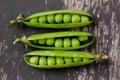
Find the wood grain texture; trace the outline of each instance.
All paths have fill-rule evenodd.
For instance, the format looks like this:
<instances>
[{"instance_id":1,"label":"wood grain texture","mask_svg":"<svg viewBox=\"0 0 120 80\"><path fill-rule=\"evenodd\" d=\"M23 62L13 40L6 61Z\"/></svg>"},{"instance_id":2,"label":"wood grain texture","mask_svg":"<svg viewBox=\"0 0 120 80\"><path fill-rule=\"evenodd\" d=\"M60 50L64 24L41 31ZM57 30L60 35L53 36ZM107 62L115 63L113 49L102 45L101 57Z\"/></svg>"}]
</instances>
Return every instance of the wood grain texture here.
<instances>
[{"instance_id":1,"label":"wood grain texture","mask_svg":"<svg viewBox=\"0 0 120 80\"><path fill-rule=\"evenodd\" d=\"M120 0L20 0L22 1L16 0L2 0L0 3L0 55L0 80L120 80L120 63L119 58L120 60L120 19ZM38 29L30 28L24 27L26 28L20 28L17 26L9 28L9 21L17 16L18 16L19 13L23 13L25 16L29 16L30 14L42 11L54 10L58 10L59 9L69 9L80 10L91 13L96 19L95 23L88 27L73 29L68 29L66 30L79 31L84 31L89 32L95 35L96 39L95 43L91 46L83 50L88 50L94 54L99 53L105 53L109 55L109 61L102 62L98 63L94 63L86 66L62 69L55 69L49 70L39 69L35 69L27 65L24 61L22 56L27 52L34 50L36 50L32 48L28 48L28 51L26 51L24 45L22 44L13 45L12 43L14 39L23 35L23 34L30 35L36 33L41 33L59 31L67 31L64 29L59 30L55 29Z\"/></svg>"},{"instance_id":2,"label":"wood grain texture","mask_svg":"<svg viewBox=\"0 0 120 80\"><path fill-rule=\"evenodd\" d=\"M97 21L95 25L93 25L88 28L82 29L85 31L87 31L93 33L96 37L96 41L94 45L93 47L92 45L92 49L87 49L95 53L106 53L108 54L110 58L109 62L105 62L98 64L91 65L88 67L84 67L76 69L73 68L71 71L71 69L69 70L68 68L68 80L119 80L120 78L120 60L119 62L120 56L120 37L120 24L119 20L120 18L119 14L120 6L120 0L64 0L65 6L66 9L70 9L81 10L88 12L89 12L93 15L94 15Z\"/></svg>"}]
</instances>

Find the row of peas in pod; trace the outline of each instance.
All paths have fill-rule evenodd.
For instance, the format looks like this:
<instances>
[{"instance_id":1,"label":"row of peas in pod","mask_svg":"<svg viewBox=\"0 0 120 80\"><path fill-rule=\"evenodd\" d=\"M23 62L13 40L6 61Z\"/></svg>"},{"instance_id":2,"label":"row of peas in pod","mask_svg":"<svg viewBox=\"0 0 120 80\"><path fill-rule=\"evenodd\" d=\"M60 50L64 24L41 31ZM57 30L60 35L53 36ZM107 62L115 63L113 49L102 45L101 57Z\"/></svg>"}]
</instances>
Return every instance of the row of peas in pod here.
<instances>
[{"instance_id":1,"label":"row of peas in pod","mask_svg":"<svg viewBox=\"0 0 120 80\"><path fill-rule=\"evenodd\" d=\"M88 25L94 22L94 17L90 14L85 12L73 10L58 10L54 11L49 11L37 13L31 15L25 18L21 15L23 14L21 14L15 19L10 21L10 24L13 25L17 24L17 23L21 25L21 27L23 23L24 24L30 27L45 28L72 28L83 27Z\"/></svg>"},{"instance_id":2,"label":"row of peas in pod","mask_svg":"<svg viewBox=\"0 0 120 80\"><path fill-rule=\"evenodd\" d=\"M88 36L82 36L84 37L79 36L81 37L76 37L75 39L74 37L72 38L67 37L69 38L64 37L66 38L54 38L40 39L33 42L39 45L45 45L59 47L74 47L82 45L81 43L88 40Z\"/></svg>"},{"instance_id":3,"label":"row of peas in pod","mask_svg":"<svg viewBox=\"0 0 120 80\"><path fill-rule=\"evenodd\" d=\"M62 50L72 50L84 48L90 45L94 42L94 36L92 34L85 32L78 32L64 31L62 32L57 32L47 33L37 34L31 35L27 37L25 36L20 37L22 38L17 38L14 42L15 45L17 42L22 42L26 45L37 48L46 49Z\"/></svg>"},{"instance_id":4,"label":"row of peas in pod","mask_svg":"<svg viewBox=\"0 0 120 80\"><path fill-rule=\"evenodd\" d=\"M68 64L73 63L84 62L88 60L89 62L89 59L87 59L75 57L71 58L73 57L46 57L40 56L42 57L36 56L32 56L32 58L31 56L29 61L31 64L40 65L55 65Z\"/></svg>"},{"instance_id":5,"label":"row of peas in pod","mask_svg":"<svg viewBox=\"0 0 120 80\"><path fill-rule=\"evenodd\" d=\"M37 23L47 23L51 24L58 23L64 23L62 24L67 23L71 23L82 22L89 21L89 18L86 16L81 16L77 14L71 14L73 15L67 14L55 14L53 15L52 13L51 15L47 15L46 17L46 15L38 17L32 18L31 17L30 22Z\"/></svg>"},{"instance_id":6,"label":"row of peas in pod","mask_svg":"<svg viewBox=\"0 0 120 80\"><path fill-rule=\"evenodd\" d=\"M14 39L16 40L12 43L15 44L18 42L22 42L27 46L29 46L41 49L47 49L45 50L33 51L28 53L24 55L24 59L27 64L33 67L38 68L48 68L46 69L53 68L62 68L69 67L86 65L91 63L95 61L104 60L108 59L107 55L106 54L102 54L94 55L88 52L80 51L71 51L69 50L74 50L84 48L90 45L94 42L94 37L92 34L85 32L77 32L69 31L66 31L62 32L45 33L41 34L34 34L27 37L25 35L20 38ZM51 11L36 13L29 16L25 18L21 15L19 15L15 20L11 20L10 22L12 26L13 25L17 23L21 25L24 24L31 27L44 28L73 28L82 27L90 24L95 21L94 20L93 16L88 13L80 11L72 10L58 10L54 11ZM68 51L65 51L66 50Z\"/></svg>"}]
</instances>

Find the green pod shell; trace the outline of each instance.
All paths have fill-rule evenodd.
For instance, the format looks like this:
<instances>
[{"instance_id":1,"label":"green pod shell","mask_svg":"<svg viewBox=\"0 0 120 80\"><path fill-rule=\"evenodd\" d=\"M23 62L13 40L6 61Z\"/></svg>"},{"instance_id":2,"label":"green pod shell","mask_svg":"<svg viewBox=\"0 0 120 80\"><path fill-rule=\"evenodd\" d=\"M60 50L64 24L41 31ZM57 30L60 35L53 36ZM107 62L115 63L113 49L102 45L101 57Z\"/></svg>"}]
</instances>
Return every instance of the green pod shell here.
<instances>
[{"instance_id":1,"label":"green pod shell","mask_svg":"<svg viewBox=\"0 0 120 80\"><path fill-rule=\"evenodd\" d=\"M29 16L25 18L23 18L23 16L19 16L22 18L14 19L16 20L11 20L10 23L12 25L17 23L24 24L30 27L43 28L72 28L83 27L88 25L95 21L93 16L90 14L86 12L74 10L56 10L52 11L48 11L36 13ZM34 18L36 18L39 20L35 22L30 22L32 21L30 20ZM80 16L77 20L77 23L75 19L76 17L77 16L73 16L73 20L71 16L74 15ZM86 18L82 17L84 19L81 20L80 18L81 18L81 16L83 16L88 17ZM51 15L53 16L50 16ZM46 17L47 16L49 17Z\"/></svg>"},{"instance_id":2,"label":"green pod shell","mask_svg":"<svg viewBox=\"0 0 120 80\"><path fill-rule=\"evenodd\" d=\"M24 55L24 59L27 64L35 68L40 68L49 69L54 68L52 69L59 68L63 68L70 67L81 66L89 64L95 61L106 60L108 59L108 56L105 54L97 54L95 55L89 52L75 51L54 51L46 50L42 50L40 51L33 51L28 53ZM30 57L31 57L34 56L42 57L46 58L45 61L47 58L47 62L46 60L44 66L42 62L42 64L34 64L30 63ZM71 60L70 61L68 60L72 58L78 58L82 59L82 61L79 61L75 62ZM66 61L66 63L64 59L64 58L68 58ZM86 59L88 60L83 60L85 59Z\"/></svg>"},{"instance_id":3,"label":"green pod shell","mask_svg":"<svg viewBox=\"0 0 120 80\"><path fill-rule=\"evenodd\" d=\"M26 38L26 36L20 37L22 38L18 38L12 43L15 44L18 42L22 42L27 45L32 47L44 49L48 49L59 50L74 50L84 48L90 45L94 42L94 36L92 34L85 32L74 32L69 31L65 32L54 32L50 33L36 34L30 35L30 36ZM88 38L89 39L83 42L80 42L80 45L75 46L74 43L75 43L75 39L74 42L71 44L73 44L74 46L73 46L72 45L67 47L65 46L60 46L64 44L63 43L65 44L63 40L65 39L63 38L70 38L68 39L75 38L79 39L77 38L81 36L87 36ZM51 39L52 38L56 39L54 43L55 44L51 46L47 45L42 45L34 43L33 42L37 40L46 39ZM56 42L57 39L59 39L61 40ZM67 42L66 46L68 44L69 45ZM70 41L68 42L73 42L71 41ZM54 46L57 45L56 47Z\"/></svg>"}]
</instances>

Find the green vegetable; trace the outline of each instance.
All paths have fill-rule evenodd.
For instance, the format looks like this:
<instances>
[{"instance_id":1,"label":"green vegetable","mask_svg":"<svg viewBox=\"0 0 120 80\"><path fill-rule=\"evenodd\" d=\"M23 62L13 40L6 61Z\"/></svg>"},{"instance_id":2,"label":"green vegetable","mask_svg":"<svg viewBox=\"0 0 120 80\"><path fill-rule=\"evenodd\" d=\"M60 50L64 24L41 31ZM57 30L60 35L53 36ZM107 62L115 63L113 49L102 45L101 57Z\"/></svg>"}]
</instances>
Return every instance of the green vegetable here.
<instances>
[{"instance_id":1,"label":"green vegetable","mask_svg":"<svg viewBox=\"0 0 120 80\"><path fill-rule=\"evenodd\" d=\"M88 52L82 52L82 51L50 51L50 50L40 50L40 51L32 51L32 52L30 52L24 55L24 59L25 61L29 65L36 68L45 68L45 69L50 69L50 68L53 68L54 69L54 68L66 68L67 67L83 66L83 65L86 65L96 61L98 62L98 61L101 61L101 60L107 60L108 59L108 56L106 54L96 54L96 55L93 54ZM33 64L33 62L30 61L31 58L35 56L37 56L37 59L33 60L34 62L37 62L37 63ZM41 58L43 58L42 61L41 61ZM39 60L38 58L40 58ZM39 62L40 60L41 62ZM37 64L39 62L39 64ZM38 61L35 61L38 60ZM45 60L45 61L44 61ZM47 63L47 64L46 63Z\"/></svg>"},{"instance_id":2,"label":"green vegetable","mask_svg":"<svg viewBox=\"0 0 120 80\"><path fill-rule=\"evenodd\" d=\"M62 47L62 39L58 39L60 38L56 39L55 43L55 47Z\"/></svg>"},{"instance_id":3,"label":"green vegetable","mask_svg":"<svg viewBox=\"0 0 120 80\"><path fill-rule=\"evenodd\" d=\"M54 40L55 42L54 38L48 38L46 42L48 46L49 45L54 45Z\"/></svg>"},{"instance_id":4,"label":"green vegetable","mask_svg":"<svg viewBox=\"0 0 120 80\"><path fill-rule=\"evenodd\" d=\"M29 62L33 64L37 64L36 65L38 64L39 56L33 56L31 57Z\"/></svg>"},{"instance_id":5,"label":"green vegetable","mask_svg":"<svg viewBox=\"0 0 120 80\"><path fill-rule=\"evenodd\" d=\"M79 22L80 22L80 16L78 15L72 15L72 23Z\"/></svg>"},{"instance_id":6,"label":"green vegetable","mask_svg":"<svg viewBox=\"0 0 120 80\"><path fill-rule=\"evenodd\" d=\"M56 57L56 65L59 65L64 64L64 61L62 57Z\"/></svg>"},{"instance_id":7,"label":"green vegetable","mask_svg":"<svg viewBox=\"0 0 120 80\"><path fill-rule=\"evenodd\" d=\"M47 18L48 23L55 23L55 16L53 15L48 15Z\"/></svg>"},{"instance_id":8,"label":"green vegetable","mask_svg":"<svg viewBox=\"0 0 120 80\"><path fill-rule=\"evenodd\" d=\"M39 61L39 65L47 65L47 61L46 57L42 56L43 57L40 57Z\"/></svg>"},{"instance_id":9,"label":"green vegetable","mask_svg":"<svg viewBox=\"0 0 120 80\"><path fill-rule=\"evenodd\" d=\"M78 39L74 38L72 40L72 47L75 47L80 46L80 41L79 43Z\"/></svg>"},{"instance_id":10,"label":"green vegetable","mask_svg":"<svg viewBox=\"0 0 120 80\"><path fill-rule=\"evenodd\" d=\"M63 42L64 40L63 45L65 47L70 47L71 46L71 42L69 38L64 38Z\"/></svg>"},{"instance_id":11,"label":"green vegetable","mask_svg":"<svg viewBox=\"0 0 120 80\"><path fill-rule=\"evenodd\" d=\"M10 23L11 25L20 24L22 27L22 24L24 24L30 27L43 28L72 28L83 27L88 25L94 22L95 21L93 16L90 14L82 11L72 10L56 10L52 11L49 11L36 13L29 16L25 18L20 14L18 18L14 20L11 20Z\"/></svg>"},{"instance_id":12,"label":"green vegetable","mask_svg":"<svg viewBox=\"0 0 120 80\"><path fill-rule=\"evenodd\" d=\"M56 14L55 19L56 22L58 23L62 23L63 19L63 15L61 14Z\"/></svg>"},{"instance_id":13,"label":"green vegetable","mask_svg":"<svg viewBox=\"0 0 120 80\"><path fill-rule=\"evenodd\" d=\"M84 22L89 21L89 18L85 16L81 16L81 22Z\"/></svg>"},{"instance_id":14,"label":"green vegetable","mask_svg":"<svg viewBox=\"0 0 120 80\"><path fill-rule=\"evenodd\" d=\"M73 57L65 57L64 59L66 64L73 63L72 58Z\"/></svg>"},{"instance_id":15,"label":"green vegetable","mask_svg":"<svg viewBox=\"0 0 120 80\"><path fill-rule=\"evenodd\" d=\"M35 40L34 39L33 43L39 43L39 41Z\"/></svg>"},{"instance_id":16,"label":"green vegetable","mask_svg":"<svg viewBox=\"0 0 120 80\"><path fill-rule=\"evenodd\" d=\"M71 21L71 15L69 14L64 14L63 18L63 22L66 23L70 23Z\"/></svg>"},{"instance_id":17,"label":"green vegetable","mask_svg":"<svg viewBox=\"0 0 120 80\"><path fill-rule=\"evenodd\" d=\"M84 57L83 61L89 61L91 59L85 58Z\"/></svg>"},{"instance_id":18,"label":"green vegetable","mask_svg":"<svg viewBox=\"0 0 120 80\"><path fill-rule=\"evenodd\" d=\"M80 60L82 59L78 57L74 57L73 60L75 63L78 62L82 61Z\"/></svg>"},{"instance_id":19,"label":"green vegetable","mask_svg":"<svg viewBox=\"0 0 120 80\"><path fill-rule=\"evenodd\" d=\"M45 16L40 16L39 19L39 23L46 23L47 21L47 17Z\"/></svg>"},{"instance_id":20,"label":"green vegetable","mask_svg":"<svg viewBox=\"0 0 120 80\"><path fill-rule=\"evenodd\" d=\"M29 21L32 23L37 23L38 19L37 18L33 18Z\"/></svg>"},{"instance_id":21,"label":"green vegetable","mask_svg":"<svg viewBox=\"0 0 120 80\"><path fill-rule=\"evenodd\" d=\"M38 42L40 44L45 44L46 40L44 39L39 39ZM36 39L36 41L37 41L37 40Z\"/></svg>"},{"instance_id":22,"label":"green vegetable","mask_svg":"<svg viewBox=\"0 0 120 80\"><path fill-rule=\"evenodd\" d=\"M88 40L88 36L82 36L78 37L79 41L87 41Z\"/></svg>"},{"instance_id":23,"label":"green vegetable","mask_svg":"<svg viewBox=\"0 0 120 80\"><path fill-rule=\"evenodd\" d=\"M19 42L22 42L26 45L37 48L46 49L61 50L72 50L84 48L90 45L94 42L94 36L92 34L85 32L75 32L68 31L64 32L54 32L50 33L36 34L30 35L30 36L26 38L26 36L20 37L22 38L18 38L12 43L15 44ZM78 40L79 39L77 38L82 36L84 38L83 36L87 36L88 38L86 41L82 42ZM43 41L40 40L43 40L44 43L44 38L45 40L46 38L46 42L45 43L48 43L44 45L44 44L42 46L41 44L43 43L40 43L41 42ZM38 41L40 42L37 44L35 43L34 42L34 41Z\"/></svg>"},{"instance_id":24,"label":"green vegetable","mask_svg":"<svg viewBox=\"0 0 120 80\"><path fill-rule=\"evenodd\" d=\"M53 57L48 57L47 60L47 64L50 65L55 65L55 58Z\"/></svg>"},{"instance_id":25,"label":"green vegetable","mask_svg":"<svg viewBox=\"0 0 120 80\"><path fill-rule=\"evenodd\" d=\"M12 43L14 44L18 42L22 42L27 45L32 47L46 49L62 50L72 50L84 48L90 45L94 42L94 36L92 34L85 32L72 32L68 31L66 32L55 32L51 33L37 34L32 35L27 38L25 37L27 36L20 37L22 38L18 38ZM89 39L83 42L81 42L78 40L78 36L79 37L82 36L84 38L83 36L87 36L88 38ZM43 40L44 43L44 40L45 38L46 40L45 44L46 43L48 44L46 45L38 45L41 44L42 44L42 41L40 40ZM40 44L37 44L33 42L36 41L37 39L39 43ZM49 46L50 45L52 46Z\"/></svg>"}]
</instances>

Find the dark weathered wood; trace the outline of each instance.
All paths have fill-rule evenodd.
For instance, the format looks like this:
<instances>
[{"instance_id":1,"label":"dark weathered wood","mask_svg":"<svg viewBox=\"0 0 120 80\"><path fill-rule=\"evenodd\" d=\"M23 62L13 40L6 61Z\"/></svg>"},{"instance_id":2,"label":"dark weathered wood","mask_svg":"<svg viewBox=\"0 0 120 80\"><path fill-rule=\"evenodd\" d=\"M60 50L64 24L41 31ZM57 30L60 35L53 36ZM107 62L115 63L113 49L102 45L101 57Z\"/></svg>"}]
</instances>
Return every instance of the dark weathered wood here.
<instances>
[{"instance_id":1,"label":"dark weathered wood","mask_svg":"<svg viewBox=\"0 0 120 80\"><path fill-rule=\"evenodd\" d=\"M120 60L119 62L120 54L119 56L120 50L120 43L119 45L120 39L120 23L119 19L120 19L119 13L120 7L120 0L64 0L66 8L67 9L71 9L82 10L88 12L89 12L94 15L97 19L97 23L96 25L92 25L91 27L83 29L85 31L87 31L93 33L96 37L96 41L93 48L88 49L94 53L106 53L108 54L110 58L109 62L99 63L101 64L96 64L85 67L74 69L73 67L72 70L67 70L68 76L68 80L119 80L120 78Z\"/></svg>"},{"instance_id":2,"label":"dark weathered wood","mask_svg":"<svg viewBox=\"0 0 120 80\"><path fill-rule=\"evenodd\" d=\"M120 78L120 60L119 62L120 56L120 19L120 0L1 0L0 3L0 54L0 80L119 80ZM58 31L66 31L63 29L59 30L53 29L44 29L24 28L19 28L18 26L10 27L9 26L9 21L14 18L20 13L26 14L24 15L27 16L33 13L43 11L51 10L55 10L56 9L69 9L82 10L86 12L90 12L96 19L96 23L88 27L73 29L66 29L69 30L79 31L81 30L92 33L96 36L96 41L93 45L88 48L84 49L96 54L94 53L104 53L108 54L110 58L109 61L102 62L98 63L94 63L86 66L62 69L55 69L49 70L39 69L35 69L27 65L24 61L22 55L29 51L34 50L36 50L32 48L28 48L28 51L26 51L24 45L22 44L13 45L12 43L15 38L19 37L23 34L29 35L35 33L40 33Z\"/></svg>"}]
</instances>

